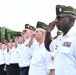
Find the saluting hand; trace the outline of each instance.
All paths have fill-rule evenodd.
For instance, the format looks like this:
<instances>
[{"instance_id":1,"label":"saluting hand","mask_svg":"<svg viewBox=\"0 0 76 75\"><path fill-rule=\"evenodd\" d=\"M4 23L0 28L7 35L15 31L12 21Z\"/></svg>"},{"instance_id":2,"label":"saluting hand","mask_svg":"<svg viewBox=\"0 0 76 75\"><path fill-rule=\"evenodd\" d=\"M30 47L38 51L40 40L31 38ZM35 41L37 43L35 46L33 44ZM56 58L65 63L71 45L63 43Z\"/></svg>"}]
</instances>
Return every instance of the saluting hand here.
<instances>
[{"instance_id":1,"label":"saluting hand","mask_svg":"<svg viewBox=\"0 0 76 75\"><path fill-rule=\"evenodd\" d=\"M28 44L28 48L29 47L33 44L34 36L35 38L35 33L33 32L31 36L30 40Z\"/></svg>"},{"instance_id":2,"label":"saluting hand","mask_svg":"<svg viewBox=\"0 0 76 75\"><path fill-rule=\"evenodd\" d=\"M55 26L57 23L58 22L56 18L55 20L50 23L49 24L49 25L46 30L46 32L51 32L55 27Z\"/></svg>"}]
</instances>

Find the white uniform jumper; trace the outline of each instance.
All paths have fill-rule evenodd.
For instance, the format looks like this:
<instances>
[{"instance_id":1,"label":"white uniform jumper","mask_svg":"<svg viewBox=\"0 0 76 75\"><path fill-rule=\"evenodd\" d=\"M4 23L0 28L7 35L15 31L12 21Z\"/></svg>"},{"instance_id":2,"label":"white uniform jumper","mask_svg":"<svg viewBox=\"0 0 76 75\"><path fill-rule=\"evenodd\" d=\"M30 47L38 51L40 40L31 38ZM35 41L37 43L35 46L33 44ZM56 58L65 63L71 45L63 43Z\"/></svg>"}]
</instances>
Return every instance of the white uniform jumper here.
<instances>
[{"instance_id":1,"label":"white uniform jumper","mask_svg":"<svg viewBox=\"0 0 76 75\"><path fill-rule=\"evenodd\" d=\"M56 52L56 56L55 69L55 75L76 75L76 32L75 25L74 28L73 26L65 36L61 35L55 40L50 44L50 50Z\"/></svg>"}]
</instances>

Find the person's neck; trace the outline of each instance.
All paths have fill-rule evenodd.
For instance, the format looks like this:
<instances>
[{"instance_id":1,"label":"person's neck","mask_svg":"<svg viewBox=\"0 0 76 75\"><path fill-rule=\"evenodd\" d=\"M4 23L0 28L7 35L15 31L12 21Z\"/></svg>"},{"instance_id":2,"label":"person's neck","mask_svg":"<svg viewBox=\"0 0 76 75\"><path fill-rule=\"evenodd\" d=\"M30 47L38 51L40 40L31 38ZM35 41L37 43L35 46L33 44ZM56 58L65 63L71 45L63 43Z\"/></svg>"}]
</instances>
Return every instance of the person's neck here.
<instances>
[{"instance_id":1,"label":"person's neck","mask_svg":"<svg viewBox=\"0 0 76 75\"><path fill-rule=\"evenodd\" d=\"M63 31L64 34L62 35L66 35L70 29L74 26L74 23L73 23L70 25L65 29Z\"/></svg>"},{"instance_id":2,"label":"person's neck","mask_svg":"<svg viewBox=\"0 0 76 75\"><path fill-rule=\"evenodd\" d=\"M44 39L39 41L39 45L41 45L44 41Z\"/></svg>"},{"instance_id":3,"label":"person's neck","mask_svg":"<svg viewBox=\"0 0 76 75\"><path fill-rule=\"evenodd\" d=\"M69 28L63 31L63 36L65 36L72 27Z\"/></svg>"},{"instance_id":4,"label":"person's neck","mask_svg":"<svg viewBox=\"0 0 76 75\"><path fill-rule=\"evenodd\" d=\"M23 44L23 42L22 42L19 44Z\"/></svg>"}]
</instances>

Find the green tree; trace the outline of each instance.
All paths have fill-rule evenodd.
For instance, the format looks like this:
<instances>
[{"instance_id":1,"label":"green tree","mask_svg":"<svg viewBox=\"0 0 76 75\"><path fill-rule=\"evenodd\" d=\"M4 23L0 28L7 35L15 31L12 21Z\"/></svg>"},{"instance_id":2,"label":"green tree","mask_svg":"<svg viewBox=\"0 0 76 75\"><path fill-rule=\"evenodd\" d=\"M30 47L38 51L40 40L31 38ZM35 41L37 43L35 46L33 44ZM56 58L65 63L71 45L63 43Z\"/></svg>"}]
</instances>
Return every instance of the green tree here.
<instances>
[{"instance_id":1,"label":"green tree","mask_svg":"<svg viewBox=\"0 0 76 75\"><path fill-rule=\"evenodd\" d=\"M8 40L8 35L7 28L5 28L5 40Z\"/></svg>"}]
</instances>

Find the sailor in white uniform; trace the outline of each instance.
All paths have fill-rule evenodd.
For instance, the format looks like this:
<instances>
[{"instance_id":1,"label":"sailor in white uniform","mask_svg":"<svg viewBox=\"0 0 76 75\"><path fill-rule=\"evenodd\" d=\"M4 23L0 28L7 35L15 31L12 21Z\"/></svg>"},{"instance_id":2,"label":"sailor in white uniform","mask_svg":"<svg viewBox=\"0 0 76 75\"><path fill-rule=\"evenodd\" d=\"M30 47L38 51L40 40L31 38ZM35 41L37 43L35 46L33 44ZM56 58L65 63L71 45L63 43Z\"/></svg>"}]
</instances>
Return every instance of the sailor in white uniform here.
<instances>
[{"instance_id":1,"label":"sailor in white uniform","mask_svg":"<svg viewBox=\"0 0 76 75\"><path fill-rule=\"evenodd\" d=\"M52 75L51 71L54 71L54 63L52 63L51 58L51 53L46 50L44 44L45 34L47 26L46 24L42 22L38 22L37 25L36 30L33 36L33 38L35 38L36 39L38 43L34 45L34 49L33 47L34 51L34 53L33 51L31 62L29 71L29 75L50 75L48 74ZM32 50L32 49L33 48L29 49Z\"/></svg>"},{"instance_id":2,"label":"sailor in white uniform","mask_svg":"<svg viewBox=\"0 0 76 75\"><path fill-rule=\"evenodd\" d=\"M28 24L25 24L25 30L23 30L22 35L22 37L19 37L23 40L21 42L20 38L19 41L18 41L20 45L22 51L21 51L19 64L20 70L20 75L28 75L29 66L30 66L31 57L29 49L27 46L27 45L29 41L31 36L35 29L34 27Z\"/></svg>"},{"instance_id":3,"label":"sailor in white uniform","mask_svg":"<svg viewBox=\"0 0 76 75\"><path fill-rule=\"evenodd\" d=\"M54 51L56 53L55 68L55 75L76 75L76 26L74 25L76 17L76 9L70 6L58 5L56 5L56 14L57 16L55 20L49 24L49 25L46 31L45 43L45 47L47 48L51 47L50 48L50 51ZM56 24L57 27L59 31L60 29L63 33L63 35L58 36L57 39L56 39L52 41L53 40L49 37L52 35L50 35L52 30L53 30ZM50 46L49 45L50 43Z\"/></svg>"}]
</instances>

